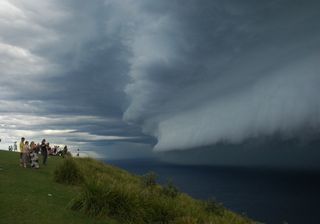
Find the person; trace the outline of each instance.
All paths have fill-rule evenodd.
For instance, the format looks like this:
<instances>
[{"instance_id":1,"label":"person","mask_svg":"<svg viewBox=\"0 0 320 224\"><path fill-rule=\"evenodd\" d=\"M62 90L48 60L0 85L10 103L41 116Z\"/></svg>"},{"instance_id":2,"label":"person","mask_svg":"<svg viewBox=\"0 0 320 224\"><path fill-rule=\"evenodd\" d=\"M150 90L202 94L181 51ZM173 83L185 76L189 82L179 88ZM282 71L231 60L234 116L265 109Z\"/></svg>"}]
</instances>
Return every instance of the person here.
<instances>
[{"instance_id":1,"label":"person","mask_svg":"<svg viewBox=\"0 0 320 224\"><path fill-rule=\"evenodd\" d=\"M62 156L63 151L60 146L58 146L58 150L57 154L58 156Z\"/></svg>"},{"instance_id":2,"label":"person","mask_svg":"<svg viewBox=\"0 0 320 224\"><path fill-rule=\"evenodd\" d=\"M23 161L23 167L26 168L27 168L27 165L29 161L29 150L30 150L29 146L29 142L27 141L26 141L23 147L23 153L22 157Z\"/></svg>"},{"instance_id":3,"label":"person","mask_svg":"<svg viewBox=\"0 0 320 224\"><path fill-rule=\"evenodd\" d=\"M42 163L44 165L48 164L47 163L47 156L48 158L47 147L46 141L47 140L43 139L40 146L42 158L43 158Z\"/></svg>"},{"instance_id":4,"label":"person","mask_svg":"<svg viewBox=\"0 0 320 224\"><path fill-rule=\"evenodd\" d=\"M32 145L31 148L30 159L31 163L31 167L37 169L39 168L39 163L37 151L37 145L33 142L30 144Z\"/></svg>"},{"instance_id":5,"label":"person","mask_svg":"<svg viewBox=\"0 0 320 224\"><path fill-rule=\"evenodd\" d=\"M32 151L34 149L36 145L35 145L34 141L31 141L30 146L30 150Z\"/></svg>"},{"instance_id":6,"label":"person","mask_svg":"<svg viewBox=\"0 0 320 224\"><path fill-rule=\"evenodd\" d=\"M41 146L38 142L36 145L36 152L38 155L41 149Z\"/></svg>"},{"instance_id":7,"label":"person","mask_svg":"<svg viewBox=\"0 0 320 224\"><path fill-rule=\"evenodd\" d=\"M15 140L14 145L14 149L12 150L17 151L17 142Z\"/></svg>"},{"instance_id":8,"label":"person","mask_svg":"<svg viewBox=\"0 0 320 224\"><path fill-rule=\"evenodd\" d=\"M63 159L65 157L68 151L67 145L65 145L63 149L62 153Z\"/></svg>"},{"instance_id":9,"label":"person","mask_svg":"<svg viewBox=\"0 0 320 224\"><path fill-rule=\"evenodd\" d=\"M23 166L23 157L22 159L23 155L23 151L25 138L23 137L22 137L19 145L19 149L20 153L19 151L20 159L20 166Z\"/></svg>"},{"instance_id":10,"label":"person","mask_svg":"<svg viewBox=\"0 0 320 224\"><path fill-rule=\"evenodd\" d=\"M51 147L49 142L48 141L47 146L48 155L53 155L53 151Z\"/></svg>"},{"instance_id":11,"label":"person","mask_svg":"<svg viewBox=\"0 0 320 224\"><path fill-rule=\"evenodd\" d=\"M29 160L31 166L31 154L35 149L36 145L34 141L31 141L29 148L30 149L29 154Z\"/></svg>"}]
</instances>

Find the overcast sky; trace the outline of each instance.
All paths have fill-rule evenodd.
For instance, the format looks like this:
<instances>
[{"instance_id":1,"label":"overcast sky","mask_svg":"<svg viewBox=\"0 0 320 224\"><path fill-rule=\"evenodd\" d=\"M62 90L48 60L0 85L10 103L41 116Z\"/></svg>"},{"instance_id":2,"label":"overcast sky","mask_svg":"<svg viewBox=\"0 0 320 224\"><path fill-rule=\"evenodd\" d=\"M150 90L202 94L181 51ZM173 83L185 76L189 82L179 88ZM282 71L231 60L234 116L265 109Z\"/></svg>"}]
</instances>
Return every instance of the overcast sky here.
<instances>
[{"instance_id":1,"label":"overcast sky","mask_svg":"<svg viewBox=\"0 0 320 224\"><path fill-rule=\"evenodd\" d=\"M215 145L222 141L231 144L240 144L248 139L277 134L289 138L311 135L316 139L320 126L320 99L319 95L320 77L320 4L316 1L271 0L267 1L239 0L95 0L89 1L81 0L0 0L0 134L3 148L24 136L28 139L39 141L44 137L53 144L66 144L74 149L79 148L90 155L111 158L144 157L154 155L153 151L158 152L193 149Z\"/></svg>"}]
</instances>

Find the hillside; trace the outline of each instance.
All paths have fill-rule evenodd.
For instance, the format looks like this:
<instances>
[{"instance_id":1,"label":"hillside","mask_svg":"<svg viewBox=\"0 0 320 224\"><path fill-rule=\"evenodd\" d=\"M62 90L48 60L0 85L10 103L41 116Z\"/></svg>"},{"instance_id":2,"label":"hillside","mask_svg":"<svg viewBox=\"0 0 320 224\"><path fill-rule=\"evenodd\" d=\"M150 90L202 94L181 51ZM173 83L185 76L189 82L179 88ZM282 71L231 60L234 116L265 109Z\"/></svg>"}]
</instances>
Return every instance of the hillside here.
<instances>
[{"instance_id":1,"label":"hillside","mask_svg":"<svg viewBox=\"0 0 320 224\"><path fill-rule=\"evenodd\" d=\"M59 157L49 157L48 165L37 170L20 168L18 161L18 153L0 151L0 207L0 224L21 223L53 223L57 224L72 223L108 223L112 224L125 223L182 223L186 224L201 223L244 223L253 223L248 219L240 216L225 209L216 202L203 202L193 199L187 195L177 191L174 186L169 185L164 187L157 185L152 174L142 177L136 176L118 168L90 159L63 159Z\"/></svg>"}]
</instances>

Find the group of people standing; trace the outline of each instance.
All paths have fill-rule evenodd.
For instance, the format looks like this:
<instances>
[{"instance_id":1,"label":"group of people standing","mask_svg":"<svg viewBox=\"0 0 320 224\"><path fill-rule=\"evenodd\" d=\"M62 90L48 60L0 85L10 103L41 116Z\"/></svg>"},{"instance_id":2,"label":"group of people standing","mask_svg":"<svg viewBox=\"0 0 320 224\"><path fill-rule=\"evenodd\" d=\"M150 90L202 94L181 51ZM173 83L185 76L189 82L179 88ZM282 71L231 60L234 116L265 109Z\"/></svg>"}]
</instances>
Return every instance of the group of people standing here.
<instances>
[{"instance_id":1,"label":"group of people standing","mask_svg":"<svg viewBox=\"0 0 320 224\"><path fill-rule=\"evenodd\" d=\"M22 137L20 143L19 147L20 151L20 166L22 166L26 169L29 165L33 168L39 169L39 159L38 155L40 151L41 152L42 158L42 164L45 165L47 164L48 150L50 146L50 145L44 138L41 143L42 144L38 143L37 144L33 141L29 142L30 141L26 141L24 137Z\"/></svg>"}]
</instances>

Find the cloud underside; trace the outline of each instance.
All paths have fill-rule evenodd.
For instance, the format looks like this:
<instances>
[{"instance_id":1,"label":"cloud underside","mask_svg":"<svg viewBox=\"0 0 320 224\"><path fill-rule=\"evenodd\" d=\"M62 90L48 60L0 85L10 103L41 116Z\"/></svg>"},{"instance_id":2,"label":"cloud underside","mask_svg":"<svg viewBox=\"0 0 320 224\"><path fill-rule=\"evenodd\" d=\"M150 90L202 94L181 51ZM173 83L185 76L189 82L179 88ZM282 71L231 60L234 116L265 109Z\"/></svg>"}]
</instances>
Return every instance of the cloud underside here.
<instances>
[{"instance_id":1,"label":"cloud underside","mask_svg":"<svg viewBox=\"0 0 320 224\"><path fill-rule=\"evenodd\" d=\"M126 88L126 93L130 96L131 102L124 115L125 120L140 122L146 133L156 136L158 140L155 151L182 150L211 145L221 142L240 143L246 139L267 136L280 132L285 138L294 137L308 133L319 132L320 110L320 100L317 93L320 82L319 51L319 34L317 20L319 18L314 9L319 4L297 4L286 1L276 1L260 4L231 1L206 1L203 5L189 1L186 6L175 10L173 14L167 13L154 20L148 20L133 42L133 58L129 74L133 81Z\"/></svg>"},{"instance_id":2,"label":"cloud underside","mask_svg":"<svg viewBox=\"0 0 320 224\"><path fill-rule=\"evenodd\" d=\"M164 1L152 2L145 0L66 1L58 0L39 1L5 0L0 2L0 91L1 135L10 142L24 135L34 138L51 137L56 142L100 150L103 144L118 142L118 146L112 145L112 154L117 157L116 152L124 156L128 150L120 151L119 146L129 147L128 142L132 142L136 151L149 155L150 143L158 151L181 150L213 145L223 141L237 145L247 139L278 134L294 138L301 135L318 133L320 125L320 99L317 92L320 84L319 49L320 45L319 4L315 2L301 3L283 0L279 1L258 2L229 0L203 1Z\"/></svg>"}]
</instances>

